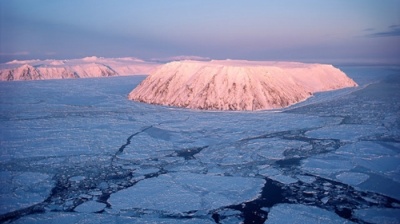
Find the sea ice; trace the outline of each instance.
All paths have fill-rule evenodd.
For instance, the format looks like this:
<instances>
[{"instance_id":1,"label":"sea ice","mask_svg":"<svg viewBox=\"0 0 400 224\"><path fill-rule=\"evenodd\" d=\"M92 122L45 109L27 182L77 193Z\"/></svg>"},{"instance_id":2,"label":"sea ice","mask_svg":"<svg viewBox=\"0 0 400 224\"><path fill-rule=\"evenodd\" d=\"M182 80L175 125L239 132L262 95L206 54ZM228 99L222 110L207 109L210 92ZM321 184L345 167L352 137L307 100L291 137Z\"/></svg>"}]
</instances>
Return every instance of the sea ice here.
<instances>
[{"instance_id":1,"label":"sea ice","mask_svg":"<svg viewBox=\"0 0 400 224\"><path fill-rule=\"evenodd\" d=\"M368 172L369 178L357 186L358 189L367 190L365 191L375 192L400 200L400 191L397 189L400 189L400 183L395 181L394 180L387 177L387 175L383 175L379 173L374 173Z\"/></svg>"},{"instance_id":2,"label":"sea ice","mask_svg":"<svg viewBox=\"0 0 400 224\"><path fill-rule=\"evenodd\" d=\"M97 202L95 201L87 201L77 206L74 210L77 212L86 213L90 213L99 212L103 210L106 206L106 204Z\"/></svg>"},{"instance_id":3,"label":"sea ice","mask_svg":"<svg viewBox=\"0 0 400 224\"><path fill-rule=\"evenodd\" d=\"M344 124L342 125L323 127L322 128L306 132L306 136L310 137L322 139L338 139L346 141L356 141L362 138L378 135L383 133L387 130L384 127L380 126L368 125Z\"/></svg>"},{"instance_id":4,"label":"sea ice","mask_svg":"<svg viewBox=\"0 0 400 224\"><path fill-rule=\"evenodd\" d=\"M279 138L271 138L267 141L264 139L258 139L250 141L247 147L247 148L251 149L250 150L254 148L258 151L258 155L270 160L277 159L275 160L283 159L286 157L283 155L285 151L286 150L290 149L299 151L303 148L307 146L309 146L309 144L304 142L293 140L283 140Z\"/></svg>"},{"instance_id":5,"label":"sea ice","mask_svg":"<svg viewBox=\"0 0 400 224\"><path fill-rule=\"evenodd\" d=\"M399 177L398 173L400 169L400 157L393 150L378 143L374 142L359 141L359 142L347 144L341 147L336 151L325 154L313 156L303 160L302 163L302 169L311 173L311 174L318 175L344 183L361 189L379 193L400 199L400 191L393 190L400 186Z\"/></svg>"},{"instance_id":6,"label":"sea ice","mask_svg":"<svg viewBox=\"0 0 400 224\"><path fill-rule=\"evenodd\" d=\"M155 138L148 135L144 133L140 133L136 135L134 141L132 141L130 145L127 145L121 153L117 155L117 158L125 160L136 161L140 161L165 156L173 153L175 148L173 142L160 138Z\"/></svg>"},{"instance_id":7,"label":"sea ice","mask_svg":"<svg viewBox=\"0 0 400 224\"><path fill-rule=\"evenodd\" d=\"M309 184L315 181L316 179L315 177L311 176L301 175L297 175L296 178L301 181L305 183L308 183Z\"/></svg>"},{"instance_id":8,"label":"sea ice","mask_svg":"<svg viewBox=\"0 0 400 224\"><path fill-rule=\"evenodd\" d=\"M36 214L23 217L13 222L13 223L18 224L55 224L53 223L62 224L80 223L87 224L101 224L105 223L110 224L133 223L160 224L211 224L216 222L210 219L192 218L194 219L178 219L151 217L143 217L145 218L137 217L117 216L106 214L81 213L61 212L53 213L51 212L44 214Z\"/></svg>"},{"instance_id":9,"label":"sea ice","mask_svg":"<svg viewBox=\"0 0 400 224\"><path fill-rule=\"evenodd\" d=\"M285 158L284 154L286 150L300 151L310 147L309 143L293 140L284 140L277 138L259 138L251 139L228 144L219 144L208 147L199 152L195 157L204 163L209 164L215 164L227 166L228 165L236 165L254 163L262 161L272 163L273 161L280 160Z\"/></svg>"},{"instance_id":10,"label":"sea ice","mask_svg":"<svg viewBox=\"0 0 400 224\"><path fill-rule=\"evenodd\" d=\"M354 186L356 186L362 183L368 179L369 177L369 175L361 173L349 172L344 172L337 175L336 176L337 179L343 183L348 184Z\"/></svg>"},{"instance_id":11,"label":"sea ice","mask_svg":"<svg viewBox=\"0 0 400 224\"><path fill-rule=\"evenodd\" d=\"M315 156L309 158L302 161L302 168L305 170L311 172L309 173L324 175L329 177L333 174L344 171L348 171L354 168L355 166L353 163L346 158L342 156L340 156L333 154L327 154L323 155Z\"/></svg>"},{"instance_id":12,"label":"sea ice","mask_svg":"<svg viewBox=\"0 0 400 224\"><path fill-rule=\"evenodd\" d=\"M301 224L310 223L308 224L315 223L333 224L342 223L342 224L349 223L353 223L342 218L334 213L323 209L312 206L308 206L299 204L279 204L272 207L268 215L268 220L264 223L269 224L275 224L273 223L280 224Z\"/></svg>"},{"instance_id":13,"label":"sea ice","mask_svg":"<svg viewBox=\"0 0 400 224\"><path fill-rule=\"evenodd\" d=\"M369 223L384 224L396 224L400 223L400 209L386 208L366 208L364 209L359 209L354 211L354 216L357 218Z\"/></svg>"},{"instance_id":14,"label":"sea ice","mask_svg":"<svg viewBox=\"0 0 400 224\"><path fill-rule=\"evenodd\" d=\"M377 173L388 174L390 174L390 172L396 172L400 171L400 157L388 156L378 156L380 157L362 158L357 158L353 160L357 163L357 164L370 170Z\"/></svg>"},{"instance_id":15,"label":"sea ice","mask_svg":"<svg viewBox=\"0 0 400 224\"><path fill-rule=\"evenodd\" d=\"M276 175L274 176L270 176L269 178L273 180L277 181L283 184L289 184L296 183L298 180L288 176L284 175Z\"/></svg>"},{"instance_id":16,"label":"sea ice","mask_svg":"<svg viewBox=\"0 0 400 224\"><path fill-rule=\"evenodd\" d=\"M293 178L289 176L283 175L281 171L273 168L267 167L262 169L257 173L268 178L274 180L283 184L290 184L295 183L299 180Z\"/></svg>"},{"instance_id":17,"label":"sea ice","mask_svg":"<svg viewBox=\"0 0 400 224\"><path fill-rule=\"evenodd\" d=\"M214 209L224 206L241 203L252 200L258 197L265 182L263 179L255 178L233 177L217 176L189 173L170 173L141 181L135 185L111 195L108 201L113 209L117 211L131 209L147 209L175 213L187 212L197 210L204 210L208 211Z\"/></svg>"},{"instance_id":18,"label":"sea ice","mask_svg":"<svg viewBox=\"0 0 400 224\"><path fill-rule=\"evenodd\" d=\"M0 215L14 211L34 205L41 202L46 199L49 195L54 185L50 175L44 173L30 172L20 172L0 171Z\"/></svg>"},{"instance_id":19,"label":"sea ice","mask_svg":"<svg viewBox=\"0 0 400 224\"><path fill-rule=\"evenodd\" d=\"M70 178L69 177L69 181L74 182L79 182L84 180L85 179L87 178L84 176L74 176Z\"/></svg>"},{"instance_id":20,"label":"sea ice","mask_svg":"<svg viewBox=\"0 0 400 224\"><path fill-rule=\"evenodd\" d=\"M319 93L314 96L315 101L292 110L245 112L233 112L197 111L138 103L126 99L127 93L145 77L116 77L107 79L49 80L37 82L0 82L0 138L1 196L0 205L14 204L1 212L7 217L15 215L17 223L214 223L213 218L220 216L220 223L250 222L246 215L258 213L250 205L269 200L268 196L258 198L262 189L268 190L264 179L271 178L289 186L283 186L275 181L267 181L278 186L283 198L291 203L310 204L329 209L347 207L354 214L355 209L378 207L399 207L400 194L399 155L397 110L389 110L399 104L389 91L390 101L372 104L364 100L381 93L382 87L378 85L372 93L367 87L364 91L346 92L339 96L330 93L324 94L323 103L318 103ZM291 205L277 206L270 214L270 220L284 208L290 208L289 213L280 217L292 221L292 213L304 218L307 214L314 223L319 220L314 213L337 220L335 213L312 207ZM27 214L23 211L33 205L44 213ZM225 212L233 207L243 206L251 211L236 210ZM381 212L382 216L390 217L392 213ZM82 210L90 213L70 212L74 210ZM359 215L359 220L370 220ZM37 182L30 178L42 180Z\"/></svg>"},{"instance_id":21,"label":"sea ice","mask_svg":"<svg viewBox=\"0 0 400 224\"><path fill-rule=\"evenodd\" d=\"M336 152L338 154L346 155L347 156L352 157L356 156L360 158L373 158L385 156L395 156L399 153L395 151L378 143L370 141L358 141L358 142L351 144L349 144L339 148ZM392 147L395 148L397 147Z\"/></svg>"},{"instance_id":22,"label":"sea ice","mask_svg":"<svg viewBox=\"0 0 400 224\"><path fill-rule=\"evenodd\" d=\"M156 173L160 170L157 168L140 168L142 169L138 169L134 171L134 174L137 175L147 175L152 173Z\"/></svg>"}]
</instances>

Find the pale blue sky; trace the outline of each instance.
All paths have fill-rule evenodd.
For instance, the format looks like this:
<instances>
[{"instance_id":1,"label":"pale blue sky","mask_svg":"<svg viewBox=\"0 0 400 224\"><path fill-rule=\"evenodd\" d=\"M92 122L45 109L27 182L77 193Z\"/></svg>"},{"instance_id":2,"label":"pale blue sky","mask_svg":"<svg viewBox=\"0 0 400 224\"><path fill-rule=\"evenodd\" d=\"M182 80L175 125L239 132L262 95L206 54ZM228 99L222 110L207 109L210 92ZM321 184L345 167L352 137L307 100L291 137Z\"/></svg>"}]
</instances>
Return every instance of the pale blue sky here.
<instances>
[{"instance_id":1,"label":"pale blue sky","mask_svg":"<svg viewBox=\"0 0 400 224\"><path fill-rule=\"evenodd\" d=\"M124 0L109 1L97 0L0 0L0 62L16 59L75 58L89 56L118 57L133 56L146 59L185 55L194 55L218 59L283 60L337 62L400 62L400 0L390 0L261 0Z\"/></svg>"}]
</instances>

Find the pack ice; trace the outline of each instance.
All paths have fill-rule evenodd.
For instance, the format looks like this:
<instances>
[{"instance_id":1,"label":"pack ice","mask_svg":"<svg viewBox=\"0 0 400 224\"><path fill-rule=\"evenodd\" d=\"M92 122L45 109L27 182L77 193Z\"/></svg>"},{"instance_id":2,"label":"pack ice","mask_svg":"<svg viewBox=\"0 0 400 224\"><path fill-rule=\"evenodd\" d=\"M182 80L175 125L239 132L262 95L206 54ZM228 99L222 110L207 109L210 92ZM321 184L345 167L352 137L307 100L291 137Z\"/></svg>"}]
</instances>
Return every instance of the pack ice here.
<instances>
[{"instance_id":1,"label":"pack ice","mask_svg":"<svg viewBox=\"0 0 400 224\"><path fill-rule=\"evenodd\" d=\"M208 62L202 61L178 61L165 64L154 72L129 94L129 99L140 102L197 109L214 110L259 110L283 108L304 100L310 97L313 93L357 86L357 84L344 73L331 65L323 64L309 64L289 62L248 61L232 60L213 60Z\"/></svg>"},{"instance_id":2,"label":"pack ice","mask_svg":"<svg viewBox=\"0 0 400 224\"><path fill-rule=\"evenodd\" d=\"M187 224L222 223L400 223L400 99L400 68L370 67L342 67L344 71L358 83L359 87L316 93L311 99L282 110L249 112L208 111L173 108L131 101L126 97L132 88L144 80L146 76L132 76L91 79L45 80L37 82L0 82L0 223L183 223Z\"/></svg>"}]
</instances>

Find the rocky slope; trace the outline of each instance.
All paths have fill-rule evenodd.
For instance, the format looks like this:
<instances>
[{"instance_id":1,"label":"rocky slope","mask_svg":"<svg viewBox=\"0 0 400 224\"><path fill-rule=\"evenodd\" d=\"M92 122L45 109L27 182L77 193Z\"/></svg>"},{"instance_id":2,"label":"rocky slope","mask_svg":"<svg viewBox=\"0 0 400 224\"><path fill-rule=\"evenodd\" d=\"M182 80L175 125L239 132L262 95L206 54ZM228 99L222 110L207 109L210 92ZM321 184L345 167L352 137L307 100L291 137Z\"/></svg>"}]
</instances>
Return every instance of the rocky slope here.
<instances>
[{"instance_id":1,"label":"rocky slope","mask_svg":"<svg viewBox=\"0 0 400 224\"><path fill-rule=\"evenodd\" d=\"M309 98L313 93L317 92L357 86L355 82L338 69L331 65L323 64L308 64L292 62L266 62L226 60L208 61L186 61L172 62L162 66L154 72L129 94L129 99L141 102L197 109L214 110L261 110L283 108Z\"/></svg>"}]
</instances>

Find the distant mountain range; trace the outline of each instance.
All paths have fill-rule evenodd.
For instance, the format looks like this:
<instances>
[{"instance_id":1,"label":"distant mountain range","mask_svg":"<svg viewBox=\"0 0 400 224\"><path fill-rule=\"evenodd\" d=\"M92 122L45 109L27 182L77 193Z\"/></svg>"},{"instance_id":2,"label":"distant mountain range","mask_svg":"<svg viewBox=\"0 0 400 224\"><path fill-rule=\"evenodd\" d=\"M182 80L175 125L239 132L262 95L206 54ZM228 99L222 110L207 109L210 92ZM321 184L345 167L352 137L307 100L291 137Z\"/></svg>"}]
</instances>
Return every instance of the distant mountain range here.
<instances>
[{"instance_id":1,"label":"distant mountain range","mask_svg":"<svg viewBox=\"0 0 400 224\"><path fill-rule=\"evenodd\" d=\"M105 58L92 56L94 57L86 57L81 59L61 60L30 60L20 61L16 60L6 63L0 64L0 81L32 80L57 79L83 78L94 77L122 76L127 75L149 74L160 65L158 62L149 62L136 58L131 57L119 58Z\"/></svg>"}]
</instances>

